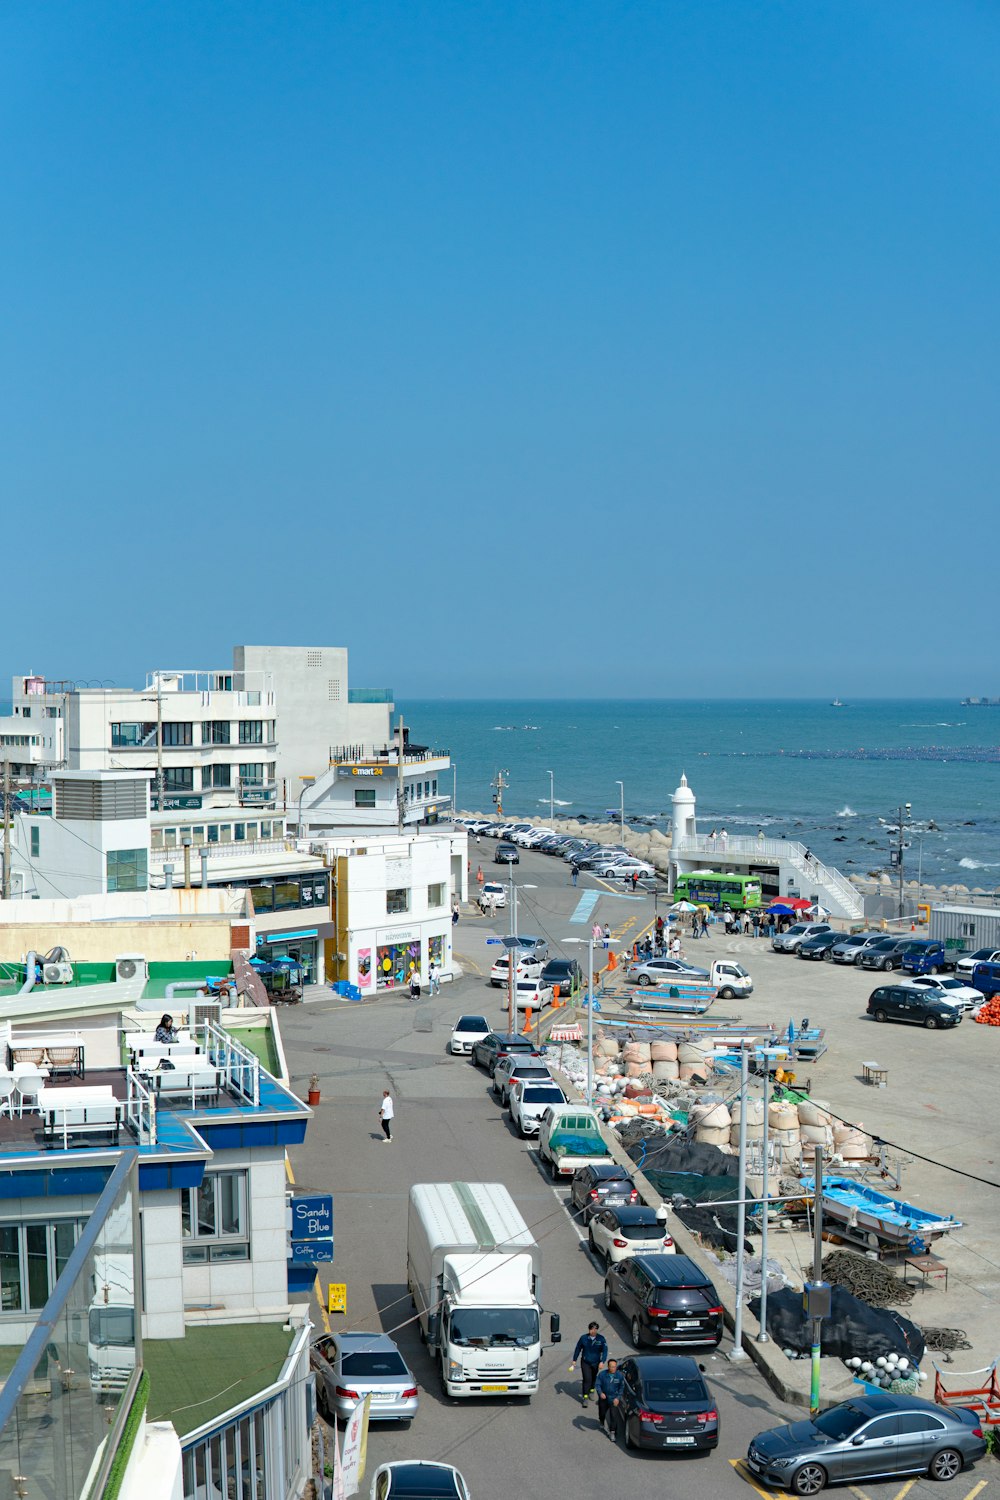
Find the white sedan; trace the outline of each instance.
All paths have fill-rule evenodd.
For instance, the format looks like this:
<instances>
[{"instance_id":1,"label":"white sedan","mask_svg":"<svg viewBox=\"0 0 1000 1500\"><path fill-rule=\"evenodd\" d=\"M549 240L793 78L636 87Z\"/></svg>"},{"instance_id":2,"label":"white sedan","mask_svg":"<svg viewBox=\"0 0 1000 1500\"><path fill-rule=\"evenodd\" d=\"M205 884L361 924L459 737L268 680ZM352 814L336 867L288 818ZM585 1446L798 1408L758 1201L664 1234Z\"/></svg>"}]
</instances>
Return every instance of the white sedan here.
<instances>
[{"instance_id":1,"label":"white sedan","mask_svg":"<svg viewBox=\"0 0 1000 1500\"><path fill-rule=\"evenodd\" d=\"M492 1029L485 1017L478 1015L462 1015L456 1021L450 1040L450 1052L455 1055L470 1054L475 1043L489 1034Z\"/></svg>"},{"instance_id":2,"label":"white sedan","mask_svg":"<svg viewBox=\"0 0 1000 1500\"><path fill-rule=\"evenodd\" d=\"M373 1475L370 1491L370 1500L470 1500L470 1491L464 1478L458 1470L449 1464L426 1460L399 1460L380 1465Z\"/></svg>"},{"instance_id":3,"label":"white sedan","mask_svg":"<svg viewBox=\"0 0 1000 1500\"><path fill-rule=\"evenodd\" d=\"M538 1135L541 1117L549 1106L568 1102L563 1091L555 1082L539 1082L526 1078L512 1080L508 1095L511 1120L523 1137Z\"/></svg>"},{"instance_id":4,"label":"white sedan","mask_svg":"<svg viewBox=\"0 0 1000 1500\"><path fill-rule=\"evenodd\" d=\"M487 881L483 885L478 898L478 904L483 912L489 907L496 909L506 908L507 903L507 888L499 882Z\"/></svg>"},{"instance_id":5,"label":"white sedan","mask_svg":"<svg viewBox=\"0 0 1000 1500\"><path fill-rule=\"evenodd\" d=\"M655 868L646 861L634 860L622 860L604 869L602 873L607 878L621 878L629 881L634 874L640 879L652 878L655 874Z\"/></svg>"},{"instance_id":6,"label":"white sedan","mask_svg":"<svg viewBox=\"0 0 1000 1500\"><path fill-rule=\"evenodd\" d=\"M974 1009L983 1003L985 998L983 993L956 977L944 977L927 975L908 978L900 981L902 987L913 988L932 994L939 1000L964 1012Z\"/></svg>"},{"instance_id":7,"label":"white sedan","mask_svg":"<svg viewBox=\"0 0 1000 1500\"><path fill-rule=\"evenodd\" d=\"M655 1209L640 1205L624 1205L602 1209L589 1220L588 1241L592 1251L610 1265L633 1256L647 1254L676 1253L676 1247L663 1219L659 1218Z\"/></svg>"},{"instance_id":8,"label":"white sedan","mask_svg":"<svg viewBox=\"0 0 1000 1500\"><path fill-rule=\"evenodd\" d=\"M543 965L540 960L530 957L520 957L517 962L515 968L515 980L534 979L540 975ZM495 987L505 986L508 982L509 957L505 952L494 964L490 973L490 982Z\"/></svg>"},{"instance_id":9,"label":"white sedan","mask_svg":"<svg viewBox=\"0 0 1000 1500\"><path fill-rule=\"evenodd\" d=\"M554 997L553 987L545 983L540 977L523 978L519 975L515 983L515 1008L519 1011L530 1009L537 1014L544 1006L552 1004Z\"/></svg>"}]
</instances>

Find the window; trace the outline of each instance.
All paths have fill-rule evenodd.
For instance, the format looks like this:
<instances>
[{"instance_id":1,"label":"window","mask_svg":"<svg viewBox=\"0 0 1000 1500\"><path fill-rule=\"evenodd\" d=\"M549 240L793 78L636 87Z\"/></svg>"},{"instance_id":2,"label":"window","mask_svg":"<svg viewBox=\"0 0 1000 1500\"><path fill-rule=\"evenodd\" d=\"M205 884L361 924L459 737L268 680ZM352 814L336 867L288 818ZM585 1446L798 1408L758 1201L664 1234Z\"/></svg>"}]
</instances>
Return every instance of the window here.
<instances>
[{"instance_id":1,"label":"window","mask_svg":"<svg viewBox=\"0 0 1000 1500\"><path fill-rule=\"evenodd\" d=\"M244 825L246 831L245 834L246 839L250 841L255 841L257 838L257 823L251 822Z\"/></svg>"},{"instance_id":2,"label":"window","mask_svg":"<svg viewBox=\"0 0 1000 1500\"><path fill-rule=\"evenodd\" d=\"M432 795L437 797L438 793L438 779L434 777L431 784L432 790Z\"/></svg>"},{"instance_id":3,"label":"window","mask_svg":"<svg viewBox=\"0 0 1000 1500\"><path fill-rule=\"evenodd\" d=\"M258 720L240 720L239 725L239 744L244 745L255 745L264 743L264 721Z\"/></svg>"},{"instance_id":4,"label":"window","mask_svg":"<svg viewBox=\"0 0 1000 1500\"><path fill-rule=\"evenodd\" d=\"M270 821L262 821L260 825L260 835L261 839L270 839L272 836L272 826ZM274 836L278 836L277 831Z\"/></svg>"},{"instance_id":5,"label":"window","mask_svg":"<svg viewBox=\"0 0 1000 1500\"><path fill-rule=\"evenodd\" d=\"M247 835L247 824L238 822L234 824L234 842L246 841Z\"/></svg>"},{"instance_id":6,"label":"window","mask_svg":"<svg viewBox=\"0 0 1000 1500\"><path fill-rule=\"evenodd\" d=\"M272 911L274 907L274 892L272 886L266 884L249 886L255 913Z\"/></svg>"},{"instance_id":7,"label":"window","mask_svg":"<svg viewBox=\"0 0 1000 1500\"><path fill-rule=\"evenodd\" d=\"M202 767L202 789L219 788L229 789L232 783L231 778L232 767L228 764L214 764Z\"/></svg>"},{"instance_id":8,"label":"window","mask_svg":"<svg viewBox=\"0 0 1000 1500\"><path fill-rule=\"evenodd\" d=\"M205 1174L200 1187L182 1190L181 1196L183 1259L187 1264L250 1259L247 1177L246 1171L223 1171Z\"/></svg>"},{"instance_id":9,"label":"window","mask_svg":"<svg viewBox=\"0 0 1000 1500\"><path fill-rule=\"evenodd\" d=\"M877 1419L864 1428L861 1434L867 1442L881 1441L898 1435L898 1416L894 1414Z\"/></svg>"},{"instance_id":10,"label":"window","mask_svg":"<svg viewBox=\"0 0 1000 1500\"><path fill-rule=\"evenodd\" d=\"M30 830L30 850L32 859L40 856L40 829L33 826Z\"/></svg>"},{"instance_id":11,"label":"window","mask_svg":"<svg viewBox=\"0 0 1000 1500\"><path fill-rule=\"evenodd\" d=\"M169 849L177 847L177 832L176 828L166 827L163 830L163 847Z\"/></svg>"},{"instance_id":12,"label":"window","mask_svg":"<svg viewBox=\"0 0 1000 1500\"><path fill-rule=\"evenodd\" d=\"M207 840L209 844L215 843L219 843L219 830L218 825L207 825Z\"/></svg>"},{"instance_id":13,"label":"window","mask_svg":"<svg viewBox=\"0 0 1000 1500\"><path fill-rule=\"evenodd\" d=\"M427 905L432 908L440 907L445 905L445 887L444 883L436 883L428 886L427 893Z\"/></svg>"},{"instance_id":14,"label":"window","mask_svg":"<svg viewBox=\"0 0 1000 1500\"><path fill-rule=\"evenodd\" d=\"M298 881L287 881L283 882L275 882L273 889L274 895L274 909L279 910L295 908L300 905L300 889Z\"/></svg>"},{"instance_id":15,"label":"window","mask_svg":"<svg viewBox=\"0 0 1000 1500\"><path fill-rule=\"evenodd\" d=\"M111 743L113 748L127 748L148 745L155 745L156 727L155 723L146 722L142 723L111 722Z\"/></svg>"},{"instance_id":16,"label":"window","mask_svg":"<svg viewBox=\"0 0 1000 1500\"><path fill-rule=\"evenodd\" d=\"M395 914L406 912L409 908L409 891L404 888L386 890L386 908L388 914Z\"/></svg>"},{"instance_id":17,"label":"window","mask_svg":"<svg viewBox=\"0 0 1000 1500\"><path fill-rule=\"evenodd\" d=\"M204 721L202 725L202 744L207 745L229 745L231 741L231 723L227 721Z\"/></svg>"},{"instance_id":18,"label":"window","mask_svg":"<svg viewBox=\"0 0 1000 1500\"><path fill-rule=\"evenodd\" d=\"M193 724L189 722L162 723L162 745L167 746L191 746L193 742Z\"/></svg>"},{"instance_id":19,"label":"window","mask_svg":"<svg viewBox=\"0 0 1000 1500\"><path fill-rule=\"evenodd\" d=\"M189 792L194 790L194 767L163 767L163 784L165 793Z\"/></svg>"},{"instance_id":20,"label":"window","mask_svg":"<svg viewBox=\"0 0 1000 1500\"><path fill-rule=\"evenodd\" d=\"M152 850L162 850L163 846L163 830L159 829L152 829L150 837Z\"/></svg>"},{"instance_id":21,"label":"window","mask_svg":"<svg viewBox=\"0 0 1000 1500\"><path fill-rule=\"evenodd\" d=\"M239 767L239 775L242 782L249 784L261 784L264 779L264 765L260 763L241 763Z\"/></svg>"},{"instance_id":22,"label":"window","mask_svg":"<svg viewBox=\"0 0 1000 1500\"><path fill-rule=\"evenodd\" d=\"M376 805L376 792L374 788L356 788L354 794L354 803L356 808L374 808Z\"/></svg>"},{"instance_id":23,"label":"window","mask_svg":"<svg viewBox=\"0 0 1000 1500\"><path fill-rule=\"evenodd\" d=\"M54 1222L0 1225L0 1313L43 1309L74 1246L85 1221L72 1219Z\"/></svg>"},{"instance_id":24,"label":"window","mask_svg":"<svg viewBox=\"0 0 1000 1500\"><path fill-rule=\"evenodd\" d=\"M146 848L138 849L109 851L106 855L107 892L136 891L145 891L148 887L148 858Z\"/></svg>"},{"instance_id":25,"label":"window","mask_svg":"<svg viewBox=\"0 0 1000 1500\"><path fill-rule=\"evenodd\" d=\"M917 1412L902 1412L898 1418L898 1426L901 1434L916 1433L933 1433L943 1430L944 1423L931 1413Z\"/></svg>"}]
</instances>

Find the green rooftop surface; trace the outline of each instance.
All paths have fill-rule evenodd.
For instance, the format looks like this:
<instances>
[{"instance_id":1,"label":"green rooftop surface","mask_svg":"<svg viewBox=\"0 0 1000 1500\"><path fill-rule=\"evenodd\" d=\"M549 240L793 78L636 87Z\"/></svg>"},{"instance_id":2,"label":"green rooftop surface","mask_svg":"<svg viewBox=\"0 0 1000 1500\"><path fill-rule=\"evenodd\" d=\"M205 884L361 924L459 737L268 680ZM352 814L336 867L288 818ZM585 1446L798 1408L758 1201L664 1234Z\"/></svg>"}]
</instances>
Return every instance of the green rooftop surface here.
<instances>
[{"instance_id":1,"label":"green rooftop surface","mask_svg":"<svg viewBox=\"0 0 1000 1500\"><path fill-rule=\"evenodd\" d=\"M277 1380L295 1335L276 1324L229 1324L189 1328L183 1340L143 1340L143 1362L150 1379L150 1396L147 1416L150 1421L169 1420L181 1438L250 1398Z\"/></svg>"},{"instance_id":2,"label":"green rooftop surface","mask_svg":"<svg viewBox=\"0 0 1000 1500\"><path fill-rule=\"evenodd\" d=\"M243 1045L256 1056L263 1067L274 1077L279 1077L279 1060L270 1026L249 1028L234 1026L227 1028L233 1039Z\"/></svg>"}]
</instances>

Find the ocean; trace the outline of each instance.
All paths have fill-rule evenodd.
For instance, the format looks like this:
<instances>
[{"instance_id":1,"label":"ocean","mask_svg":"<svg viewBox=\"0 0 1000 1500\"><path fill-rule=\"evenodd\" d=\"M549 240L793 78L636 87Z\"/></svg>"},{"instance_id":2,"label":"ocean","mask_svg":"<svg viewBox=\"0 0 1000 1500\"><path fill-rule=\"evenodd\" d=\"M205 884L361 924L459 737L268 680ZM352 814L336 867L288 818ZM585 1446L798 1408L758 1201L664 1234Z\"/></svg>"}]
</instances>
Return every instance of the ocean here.
<instances>
[{"instance_id":1,"label":"ocean","mask_svg":"<svg viewBox=\"0 0 1000 1500\"><path fill-rule=\"evenodd\" d=\"M906 859L906 878L992 890L1000 884L1000 708L961 707L958 700L858 701L836 708L825 702L781 701L562 700L482 701L414 700L399 703L413 741L449 749L456 763L459 810L492 812L491 783L500 768L509 773L505 814L548 815L550 768L553 772L556 814L598 816L619 805L618 779L624 782L626 815L654 816L661 827L669 822L670 798L683 770L696 796L699 828L793 836L849 876L888 867L889 835L879 819L893 819L900 804L911 803L913 823L936 825L911 837Z\"/></svg>"}]
</instances>

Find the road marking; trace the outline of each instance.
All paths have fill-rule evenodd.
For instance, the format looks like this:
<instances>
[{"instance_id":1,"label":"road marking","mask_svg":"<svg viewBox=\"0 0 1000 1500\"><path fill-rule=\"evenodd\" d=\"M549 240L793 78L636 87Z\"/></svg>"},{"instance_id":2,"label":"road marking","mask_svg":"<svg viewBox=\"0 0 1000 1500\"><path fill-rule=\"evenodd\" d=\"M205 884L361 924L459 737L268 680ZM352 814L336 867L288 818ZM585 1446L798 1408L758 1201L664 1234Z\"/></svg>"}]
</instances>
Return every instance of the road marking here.
<instances>
[{"instance_id":1,"label":"road marking","mask_svg":"<svg viewBox=\"0 0 1000 1500\"><path fill-rule=\"evenodd\" d=\"M743 1481L749 1485L765 1500L791 1500L785 1491L762 1488L756 1481L751 1472L747 1467L745 1462L742 1458L728 1460L736 1473Z\"/></svg>"},{"instance_id":2,"label":"road marking","mask_svg":"<svg viewBox=\"0 0 1000 1500\"><path fill-rule=\"evenodd\" d=\"M986 1486L989 1480L983 1479L976 1484L968 1493L963 1500L973 1500ZM895 1500L899 1500L898 1496Z\"/></svg>"},{"instance_id":3,"label":"road marking","mask_svg":"<svg viewBox=\"0 0 1000 1500\"><path fill-rule=\"evenodd\" d=\"M588 921L594 910L599 899L599 893L591 890L583 893L580 898L575 909L568 919L571 924L582 924Z\"/></svg>"},{"instance_id":4,"label":"road marking","mask_svg":"<svg viewBox=\"0 0 1000 1500\"><path fill-rule=\"evenodd\" d=\"M317 1271L314 1284L314 1295L319 1306L321 1319L324 1331L328 1336L332 1331L331 1324L323 1295L318 1273Z\"/></svg>"},{"instance_id":5,"label":"road marking","mask_svg":"<svg viewBox=\"0 0 1000 1500\"><path fill-rule=\"evenodd\" d=\"M294 1186L295 1182L295 1179L289 1156L286 1150L285 1157L285 1164L287 1180Z\"/></svg>"}]
</instances>

